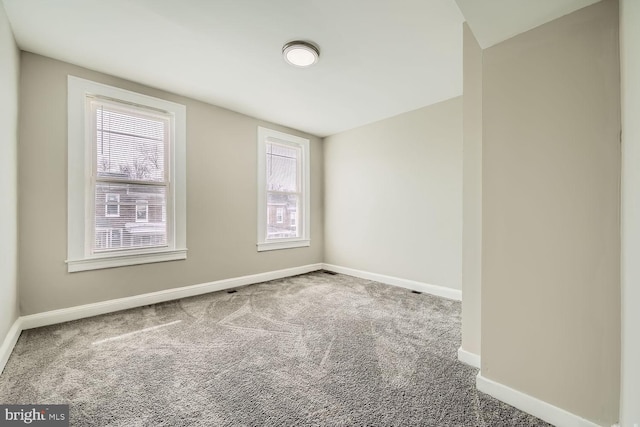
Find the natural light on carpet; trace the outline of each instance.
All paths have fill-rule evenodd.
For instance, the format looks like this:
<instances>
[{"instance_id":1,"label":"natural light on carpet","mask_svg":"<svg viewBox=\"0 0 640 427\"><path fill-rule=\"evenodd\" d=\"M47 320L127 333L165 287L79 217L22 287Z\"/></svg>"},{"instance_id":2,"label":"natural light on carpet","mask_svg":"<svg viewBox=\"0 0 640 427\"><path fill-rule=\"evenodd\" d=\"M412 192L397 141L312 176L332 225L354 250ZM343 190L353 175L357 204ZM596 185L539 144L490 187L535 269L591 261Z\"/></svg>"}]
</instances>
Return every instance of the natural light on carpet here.
<instances>
[{"instance_id":1,"label":"natural light on carpet","mask_svg":"<svg viewBox=\"0 0 640 427\"><path fill-rule=\"evenodd\" d=\"M92 345L96 345L111 341L113 341L125 338L142 333L151 331L176 324L182 322L182 320L177 320L172 322L171 322L146 328L117 336L93 342Z\"/></svg>"}]
</instances>

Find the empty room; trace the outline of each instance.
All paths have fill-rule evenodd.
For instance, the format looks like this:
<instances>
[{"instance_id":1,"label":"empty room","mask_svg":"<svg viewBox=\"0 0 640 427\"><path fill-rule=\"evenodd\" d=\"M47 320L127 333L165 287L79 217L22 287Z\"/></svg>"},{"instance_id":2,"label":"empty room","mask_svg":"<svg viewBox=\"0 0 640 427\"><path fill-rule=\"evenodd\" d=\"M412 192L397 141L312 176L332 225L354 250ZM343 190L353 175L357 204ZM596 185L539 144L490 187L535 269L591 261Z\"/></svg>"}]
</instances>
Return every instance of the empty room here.
<instances>
[{"instance_id":1,"label":"empty room","mask_svg":"<svg viewBox=\"0 0 640 427\"><path fill-rule=\"evenodd\" d=\"M234 0L112 0L0 0L0 347L0 426L481 426L640 427L640 0Z\"/></svg>"}]
</instances>

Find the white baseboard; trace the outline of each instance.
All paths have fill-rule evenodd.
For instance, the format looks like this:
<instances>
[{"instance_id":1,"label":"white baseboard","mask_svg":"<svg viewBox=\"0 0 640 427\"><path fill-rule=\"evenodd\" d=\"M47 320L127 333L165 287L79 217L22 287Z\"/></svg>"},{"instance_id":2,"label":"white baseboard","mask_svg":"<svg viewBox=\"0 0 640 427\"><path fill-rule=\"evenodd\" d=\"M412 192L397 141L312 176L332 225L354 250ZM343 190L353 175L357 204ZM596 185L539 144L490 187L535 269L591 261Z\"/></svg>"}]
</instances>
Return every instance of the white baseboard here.
<instances>
[{"instance_id":1,"label":"white baseboard","mask_svg":"<svg viewBox=\"0 0 640 427\"><path fill-rule=\"evenodd\" d=\"M21 318L20 317L15 320L13 324L9 330L0 347L0 374L1 374L17 342L22 330Z\"/></svg>"},{"instance_id":2,"label":"white baseboard","mask_svg":"<svg viewBox=\"0 0 640 427\"><path fill-rule=\"evenodd\" d=\"M113 312L203 294L292 276L303 274L323 269L322 263L297 267L216 281L200 284L165 290L134 296L78 306L35 314L22 317L22 329L27 329L50 325Z\"/></svg>"},{"instance_id":3,"label":"white baseboard","mask_svg":"<svg viewBox=\"0 0 640 427\"><path fill-rule=\"evenodd\" d=\"M431 284L405 279L374 273L328 264L324 264L324 269L330 271L365 279L379 282L390 285L401 287L408 289L431 294L437 296L459 301L462 301L462 292L459 290Z\"/></svg>"},{"instance_id":4,"label":"white baseboard","mask_svg":"<svg viewBox=\"0 0 640 427\"><path fill-rule=\"evenodd\" d=\"M461 362L476 368L480 369L481 365L481 360L480 355L467 351L460 347L458 350L458 360Z\"/></svg>"},{"instance_id":5,"label":"white baseboard","mask_svg":"<svg viewBox=\"0 0 640 427\"><path fill-rule=\"evenodd\" d=\"M539 418L557 427L598 427L598 425L579 416L531 396L482 376L480 372L476 378L476 386L478 390L494 397L521 410Z\"/></svg>"},{"instance_id":6,"label":"white baseboard","mask_svg":"<svg viewBox=\"0 0 640 427\"><path fill-rule=\"evenodd\" d=\"M303 274L322 269L427 293L455 300L461 300L462 295L461 291L444 287L327 264L318 263L292 268L222 280L117 299L19 317L9 330L0 347L0 374L1 374L23 330L65 322L147 305L223 290ZM476 385L479 390L550 423L560 427L597 427L597 425L576 415L484 377L479 373L476 379ZM461 348L457 351L459 360L475 367L480 368L480 356L466 351Z\"/></svg>"},{"instance_id":7,"label":"white baseboard","mask_svg":"<svg viewBox=\"0 0 640 427\"><path fill-rule=\"evenodd\" d=\"M128 297L50 311L19 317L11 328L0 349L0 369L4 367L19 337L22 330L50 325L148 305L248 285L307 273L323 269L418 291L456 300L461 300L461 291L434 285L341 267L327 264L318 263L303 266L216 281Z\"/></svg>"}]
</instances>

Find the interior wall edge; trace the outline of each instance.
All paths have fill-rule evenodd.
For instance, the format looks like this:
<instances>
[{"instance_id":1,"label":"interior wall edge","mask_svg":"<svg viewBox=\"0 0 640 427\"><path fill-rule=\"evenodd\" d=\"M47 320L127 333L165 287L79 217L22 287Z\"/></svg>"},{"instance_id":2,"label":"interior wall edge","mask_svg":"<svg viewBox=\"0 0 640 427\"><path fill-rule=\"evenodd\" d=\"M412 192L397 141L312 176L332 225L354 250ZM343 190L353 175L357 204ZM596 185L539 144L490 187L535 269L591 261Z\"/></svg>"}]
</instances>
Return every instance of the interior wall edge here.
<instances>
[{"instance_id":1,"label":"interior wall edge","mask_svg":"<svg viewBox=\"0 0 640 427\"><path fill-rule=\"evenodd\" d=\"M640 3L636 0L620 0L620 35L622 142L621 210L621 348L620 395L619 419L621 427L633 427L640 426L640 335L637 328L640 323L640 269L637 260L640 249L640 194L638 190L640 183L640 172L637 167L640 160L640 124L637 119L640 112L640 84L637 77L640 72Z\"/></svg>"},{"instance_id":2,"label":"interior wall edge","mask_svg":"<svg viewBox=\"0 0 640 427\"><path fill-rule=\"evenodd\" d=\"M482 274L482 112L482 49L466 22L463 26L463 180L462 188L463 208L462 253L462 268L461 287L465 296L462 302L462 347L474 354L481 354L481 306Z\"/></svg>"},{"instance_id":3,"label":"interior wall edge","mask_svg":"<svg viewBox=\"0 0 640 427\"><path fill-rule=\"evenodd\" d=\"M15 322L20 314L18 276L18 212L17 207L19 194L18 189L18 144L20 67L20 53L5 10L4 4L0 0L0 95L0 153L0 195L4 205L0 212L0 273L0 337L8 336L12 333ZM3 339L0 349L0 372L4 364L4 360L2 352L5 344Z\"/></svg>"}]
</instances>

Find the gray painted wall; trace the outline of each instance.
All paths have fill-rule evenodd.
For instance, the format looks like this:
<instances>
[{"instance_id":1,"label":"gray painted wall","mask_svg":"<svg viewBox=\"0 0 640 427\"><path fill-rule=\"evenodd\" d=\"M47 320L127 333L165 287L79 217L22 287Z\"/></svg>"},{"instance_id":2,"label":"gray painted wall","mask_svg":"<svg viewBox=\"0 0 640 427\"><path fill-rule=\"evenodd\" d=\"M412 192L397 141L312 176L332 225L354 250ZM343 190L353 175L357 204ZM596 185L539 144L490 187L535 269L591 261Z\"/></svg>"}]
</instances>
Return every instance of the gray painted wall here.
<instances>
[{"instance_id":1,"label":"gray painted wall","mask_svg":"<svg viewBox=\"0 0 640 427\"><path fill-rule=\"evenodd\" d=\"M462 271L462 348L466 351L480 356L481 344L481 270L482 235L482 50L466 22L463 26L463 86L464 90L463 103L463 228Z\"/></svg>"},{"instance_id":2,"label":"gray painted wall","mask_svg":"<svg viewBox=\"0 0 640 427\"><path fill-rule=\"evenodd\" d=\"M452 99L325 138L325 214L326 242L325 261L330 264L457 289L461 287L462 187L462 97Z\"/></svg>"},{"instance_id":3,"label":"gray painted wall","mask_svg":"<svg viewBox=\"0 0 640 427\"><path fill-rule=\"evenodd\" d=\"M19 273L21 310L24 315L206 282L322 262L323 252L323 158L321 139L265 122L227 110L23 51L21 65L19 173L20 211ZM65 262L67 250L66 210L67 205L67 79L68 74L185 104L187 108L187 260L67 274ZM261 125L311 139L311 247L257 253L256 248L257 222L257 128Z\"/></svg>"},{"instance_id":4,"label":"gray painted wall","mask_svg":"<svg viewBox=\"0 0 640 427\"><path fill-rule=\"evenodd\" d=\"M620 352L620 140L620 106L618 44L618 3L614 0L605 0L513 38L483 51L483 143L482 362L481 375L602 425L610 425L618 419Z\"/></svg>"},{"instance_id":5,"label":"gray painted wall","mask_svg":"<svg viewBox=\"0 0 640 427\"><path fill-rule=\"evenodd\" d=\"M17 211L18 196L17 184L18 116L19 60L19 52L16 46L3 5L0 1L0 182L0 199L3 203L0 212L0 345L11 326L18 316L17 262L17 230L18 226Z\"/></svg>"}]
</instances>

